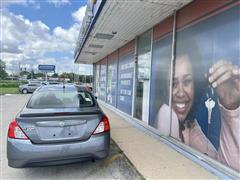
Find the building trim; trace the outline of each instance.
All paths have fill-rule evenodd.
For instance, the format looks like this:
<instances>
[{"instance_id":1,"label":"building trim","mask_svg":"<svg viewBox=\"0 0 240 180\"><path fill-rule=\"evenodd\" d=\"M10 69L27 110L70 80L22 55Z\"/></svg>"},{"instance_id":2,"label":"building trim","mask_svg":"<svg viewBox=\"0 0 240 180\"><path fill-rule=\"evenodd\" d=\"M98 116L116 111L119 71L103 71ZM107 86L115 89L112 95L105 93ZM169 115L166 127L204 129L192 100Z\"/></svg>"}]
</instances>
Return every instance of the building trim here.
<instances>
[{"instance_id":1,"label":"building trim","mask_svg":"<svg viewBox=\"0 0 240 180\"><path fill-rule=\"evenodd\" d=\"M132 117L134 117L134 115L136 104L136 89L137 89L136 87L137 83L136 85L137 79L137 75L138 59L138 37L139 36L135 37L135 41L134 56L134 63L133 61L134 65L133 78L133 88L132 92L133 90L132 96L133 94L132 99Z\"/></svg>"},{"instance_id":2,"label":"building trim","mask_svg":"<svg viewBox=\"0 0 240 180\"><path fill-rule=\"evenodd\" d=\"M195 23L200 21L198 20L203 20L203 18L217 12L223 8L228 6L237 1L233 0L222 0L220 1L216 0L212 0L208 3L205 2L201 0L196 0L191 3L187 5L183 8L177 11L178 15L177 20L177 28L178 30L190 24ZM191 14L191 16L188 15Z\"/></svg>"},{"instance_id":3,"label":"building trim","mask_svg":"<svg viewBox=\"0 0 240 180\"><path fill-rule=\"evenodd\" d=\"M135 39L131 40L131 41L120 48L119 49L119 57L121 57L127 54L134 52L135 44Z\"/></svg>"},{"instance_id":4,"label":"building trim","mask_svg":"<svg viewBox=\"0 0 240 180\"><path fill-rule=\"evenodd\" d=\"M119 50L116 50L117 54L117 59L116 57L117 61L117 76L116 89L116 101L115 108L117 108L118 104L118 94L119 96L118 91L118 86L119 72Z\"/></svg>"},{"instance_id":5,"label":"building trim","mask_svg":"<svg viewBox=\"0 0 240 180\"><path fill-rule=\"evenodd\" d=\"M87 40L91 32L94 27L95 23L96 23L99 16L106 2L106 0L102 0L97 12L96 11L96 15L95 15L91 24L89 28L88 29L83 41L82 41L78 52L76 57L74 61L75 64L77 60Z\"/></svg>"},{"instance_id":6,"label":"building trim","mask_svg":"<svg viewBox=\"0 0 240 180\"><path fill-rule=\"evenodd\" d=\"M170 76L170 82L169 87L170 85L169 92L169 107L172 107L172 94L173 82L174 66L175 62L176 46L176 24L177 14L175 11L174 14L173 24L173 28L172 32L173 30L172 43L172 50L171 55ZM170 117L168 118L172 119L172 115L172 111L170 111ZM170 122L170 127L172 127L172 120ZM171 132L172 128L170 128L170 134L173 133Z\"/></svg>"},{"instance_id":7,"label":"building trim","mask_svg":"<svg viewBox=\"0 0 240 180\"><path fill-rule=\"evenodd\" d=\"M219 1L213 0L211 6L205 6L205 4L209 4L199 0L197 0L187 5L181 9L177 11L178 16L176 22L176 26L177 32L182 30L191 26L207 19L222 12L235 6L239 6L240 5L240 1L234 0L227 0ZM154 31L154 41L160 40L161 39L171 34L173 29L172 24L173 26L173 20L174 16L172 15L170 16L153 27ZM191 17L188 16L188 14L191 14Z\"/></svg>"},{"instance_id":8,"label":"building trim","mask_svg":"<svg viewBox=\"0 0 240 180\"><path fill-rule=\"evenodd\" d=\"M173 28L172 25L173 27L174 16L172 15L170 16L155 26L153 28L153 39L154 41L159 39L164 36L165 36L170 33L171 33Z\"/></svg>"}]
</instances>

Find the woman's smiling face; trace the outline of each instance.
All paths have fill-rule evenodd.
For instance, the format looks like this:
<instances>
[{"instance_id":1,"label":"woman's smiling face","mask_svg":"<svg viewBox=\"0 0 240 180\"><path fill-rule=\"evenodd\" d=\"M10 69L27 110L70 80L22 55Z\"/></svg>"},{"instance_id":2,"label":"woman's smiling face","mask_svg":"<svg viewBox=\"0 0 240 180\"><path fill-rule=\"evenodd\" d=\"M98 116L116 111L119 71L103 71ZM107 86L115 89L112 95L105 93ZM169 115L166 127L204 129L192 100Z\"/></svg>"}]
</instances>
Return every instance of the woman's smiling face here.
<instances>
[{"instance_id":1,"label":"woman's smiling face","mask_svg":"<svg viewBox=\"0 0 240 180\"><path fill-rule=\"evenodd\" d=\"M178 118L180 122L183 122L186 118L188 114L191 109L193 103L194 93L194 88L193 75L191 63L188 55L184 55L179 57L176 59L175 71L173 83L173 101L172 105L173 109L177 115Z\"/></svg>"}]
</instances>

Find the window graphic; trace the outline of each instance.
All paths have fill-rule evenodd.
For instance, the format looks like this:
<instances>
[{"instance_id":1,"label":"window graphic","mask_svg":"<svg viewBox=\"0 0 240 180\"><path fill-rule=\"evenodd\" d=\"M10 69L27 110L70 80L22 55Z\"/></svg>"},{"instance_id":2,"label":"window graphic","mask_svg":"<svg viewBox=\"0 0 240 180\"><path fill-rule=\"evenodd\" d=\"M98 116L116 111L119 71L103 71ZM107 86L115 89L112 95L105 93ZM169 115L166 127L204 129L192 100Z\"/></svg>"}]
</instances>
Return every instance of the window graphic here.
<instances>
[{"instance_id":1,"label":"window graphic","mask_svg":"<svg viewBox=\"0 0 240 180\"><path fill-rule=\"evenodd\" d=\"M155 115L151 115L150 125L156 127L162 135L170 136L222 163L240 172L240 140L239 136L240 132L240 77L239 73L240 69L240 38L239 34L240 21L239 16L240 10L238 5L234 7L195 24L177 32L176 47L176 58L174 64L173 82L171 91L172 95L172 107L169 107L168 101L162 95L153 95L152 94L151 103L160 106L158 111ZM152 93L156 93L156 91L159 87L159 93L165 92L169 92L169 81L153 75L152 88ZM167 43L166 37L155 44L155 55L159 54L159 61L160 64L157 71L153 65L152 73L161 74L160 71L166 68L166 61L162 61L161 48L161 44ZM165 86L165 90L160 90L159 84L163 89ZM153 64L158 62L154 59Z\"/></svg>"},{"instance_id":2,"label":"window graphic","mask_svg":"<svg viewBox=\"0 0 240 180\"><path fill-rule=\"evenodd\" d=\"M118 87L118 95L117 108L131 115L132 111L132 96L133 84L134 66L134 57L133 53L129 53L129 54L119 57L119 64Z\"/></svg>"}]
</instances>

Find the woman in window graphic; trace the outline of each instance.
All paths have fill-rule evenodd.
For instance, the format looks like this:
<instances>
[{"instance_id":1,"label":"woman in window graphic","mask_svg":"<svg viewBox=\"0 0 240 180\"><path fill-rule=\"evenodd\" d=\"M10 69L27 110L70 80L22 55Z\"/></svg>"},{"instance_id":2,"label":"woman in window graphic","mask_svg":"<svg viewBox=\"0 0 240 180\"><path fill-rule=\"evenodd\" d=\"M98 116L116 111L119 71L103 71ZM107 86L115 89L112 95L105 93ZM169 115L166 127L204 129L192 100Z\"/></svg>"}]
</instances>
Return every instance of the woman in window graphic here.
<instances>
[{"instance_id":1,"label":"woman in window graphic","mask_svg":"<svg viewBox=\"0 0 240 180\"><path fill-rule=\"evenodd\" d=\"M167 103L162 105L159 110L157 118L157 127L162 135L171 136L207 155L225 164L238 171L240 171L240 68L231 64L225 60L221 60L210 67L209 72L208 79L205 78L203 69L201 69L201 64L200 57L197 53L197 49L194 49L194 42L186 42L180 45L182 46L177 48L177 56L176 60L173 80L172 99L172 120L170 124L169 120L170 114L170 109ZM218 97L218 102L220 107L221 119L220 144L217 151L202 131L196 119L196 110L202 96L206 91L207 83L213 88Z\"/></svg>"}]
</instances>

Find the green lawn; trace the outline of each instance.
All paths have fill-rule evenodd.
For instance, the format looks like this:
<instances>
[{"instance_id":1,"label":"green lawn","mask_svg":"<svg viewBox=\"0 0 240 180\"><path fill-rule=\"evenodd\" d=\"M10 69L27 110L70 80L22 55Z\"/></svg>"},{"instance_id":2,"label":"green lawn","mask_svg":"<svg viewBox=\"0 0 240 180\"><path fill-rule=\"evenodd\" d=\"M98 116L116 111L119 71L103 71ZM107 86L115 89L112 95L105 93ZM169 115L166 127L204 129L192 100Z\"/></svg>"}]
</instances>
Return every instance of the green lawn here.
<instances>
[{"instance_id":1,"label":"green lawn","mask_svg":"<svg viewBox=\"0 0 240 180\"><path fill-rule=\"evenodd\" d=\"M0 94L18 94L18 92L19 94L18 87L0 87Z\"/></svg>"}]
</instances>

